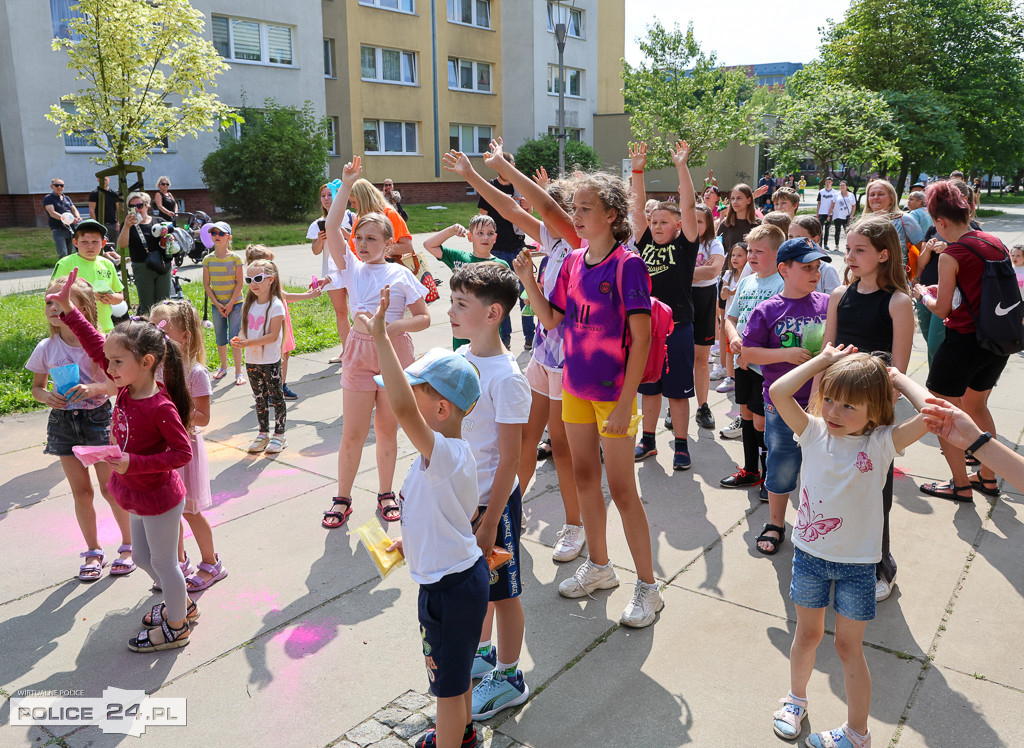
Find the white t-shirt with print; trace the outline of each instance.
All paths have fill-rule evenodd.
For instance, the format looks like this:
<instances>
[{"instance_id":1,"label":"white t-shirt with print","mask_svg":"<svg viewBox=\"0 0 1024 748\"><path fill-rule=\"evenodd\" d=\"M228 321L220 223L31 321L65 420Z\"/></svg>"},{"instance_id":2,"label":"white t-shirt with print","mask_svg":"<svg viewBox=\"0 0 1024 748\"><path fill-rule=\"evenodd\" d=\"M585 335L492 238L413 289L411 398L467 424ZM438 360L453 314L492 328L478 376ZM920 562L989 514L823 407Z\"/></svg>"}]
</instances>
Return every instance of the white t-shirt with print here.
<instances>
[{"instance_id":1,"label":"white t-shirt with print","mask_svg":"<svg viewBox=\"0 0 1024 748\"><path fill-rule=\"evenodd\" d=\"M853 211L855 205L856 199L852 193L849 193L844 197L840 191L835 197L832 218L843 220L849 218Z\"/></svg>"},{"instance_id":2,"label":"white t-shirt with print","mask_svg":"<svg viewBox=\"0 0 1024 748\"><path fill-rule=\"evenodd\" d=\"M426 296L428 290L418 282L410 270L400 263L363 263L350 251L346 257L347 267L340 274L342 284L349 292L349 310L353 316L360 312L375 313L380 301L380 293L385 285L390 285L390 304L385 318L388 323L403 318L407 306Z\"/></svg>"},{"instance_id":3,"label":"white t-shirt with print","mask_svg":"<svg viewBox=\"0 0 1024 748\"><path fill-rule=\"evenodd\" d=\"M828 215L836 198L840 194L834 189L820 190L818 194L820 202L817 208L817 215Z\"/></svg>"},{"instance_id":4,"label":"white t-shirt with print","mask_svg":"<svg viewBox=\"0 0 1024 748\"><path fill-rule=\"evenodd\" d=\"M82 346L74 346L67 344L58 334L44 339L37 344L25 366L31 372L41 374L48 374L49 370L76 363L79 369L79 384L105 383L107 379L106 374L95 364ZM83 399L67 403L65 410L91 410L100 406L109 399L107 395L87 400Z\"/></svg>"},{"instance_id":5,"label":"white t-shirt with print","mask_svg":"<svg viewBox=\"0 0 1024 748\"><path fill-rule=\"evenodd\" d=\"M799 508L793 532L794 546L819 558L840 563L875 564L880 560L883 523L882 491L890 464L898 454L892 439L894 426L879 427L860 436L831 436L822 418L809 416L807 426L797 440L803 453Z\"/></svg>"},{"instance_id":6,"label":"white t-shirt with print","mask_svg":"<svg viewBox=\"0 0 1024 748\"><path fill-rule=\"evenodd\" d=\"M284 302L273 296L266 304L255 302L249 307L247 318L247 331L241 336L250 340L262 337L269 332L273 318L285 316ZM250 346L245 349L245 359L247 363L258 364L272 364L281 360L284 331L283 320L276 340L261 346Z\"/></svg>"},{"instance_id":7,"label":"white t-shirt with print","mask_svg":"<svg viewBox=\"0 0 1024 748\"><path fill-rule=\"evenodd\" d=\"M471 528L471 519L476 510L476 464L470 447L464 439L448 438L434 431L434 444L428 465L421 454L410 467L399 493L403 549L413 580L421 585L435 583L448 574L463 571L473 566L482 554Z\"/></svg>"},{"instance_id":8,"label":"white t-shirt with print","mask_svg":"<svg viewBox=\"0 0 1024 748\"><path fill-rule=\"evenodd\" d=\"M524 424L528 423L532 400L532 395L529 385L514 356L507 352L495 356L481 357L470 353L470 345L464 345L457 351L476 367L480 377L481 393L476 405L463 420L462 435L469 443L477 463L478 499L479 506L488 506L491 497L494 475L500 459L498 440L498 424ZM517 478L512 488L519 483Z\"/></svg>"},{"instance_id":9,"label":"white t-shirt with print","mask_svg":"<svg viewBox=\"0 0 1024 748\"><path fill-rule=\"evenodd\" d=\"M700 244L695 266L700 267L704 265L710 264L712 256L725 256L724 248L720 238L716 236L711 242ZM710 279L699 281L695 280L692 284L693 287L709 287L717 285L718 279L715 277Z\"/></svg>"}]
</instances>

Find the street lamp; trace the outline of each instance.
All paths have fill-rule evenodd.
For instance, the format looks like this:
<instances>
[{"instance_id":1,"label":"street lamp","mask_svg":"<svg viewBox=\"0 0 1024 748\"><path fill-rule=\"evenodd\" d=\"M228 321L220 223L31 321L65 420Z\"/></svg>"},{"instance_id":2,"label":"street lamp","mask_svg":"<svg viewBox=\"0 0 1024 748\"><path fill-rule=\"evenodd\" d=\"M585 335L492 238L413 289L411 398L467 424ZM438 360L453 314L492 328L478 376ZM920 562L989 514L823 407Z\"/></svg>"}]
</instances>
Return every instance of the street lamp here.
<instances>
[{"instance_id":1,"label":"street lamp","mask_svg":"<svg viewBox=\"0 0 1024 748\"><path fill-rule=\"evenodd\" d=\"M560 22L555 24L555 34L558 51L558 72L559 78L558 101L558 154L559 176L565 175L565 120L564 97L565 80L564 65L564 53L566 37L566 23Z\"/></svg>"}]
</instances>

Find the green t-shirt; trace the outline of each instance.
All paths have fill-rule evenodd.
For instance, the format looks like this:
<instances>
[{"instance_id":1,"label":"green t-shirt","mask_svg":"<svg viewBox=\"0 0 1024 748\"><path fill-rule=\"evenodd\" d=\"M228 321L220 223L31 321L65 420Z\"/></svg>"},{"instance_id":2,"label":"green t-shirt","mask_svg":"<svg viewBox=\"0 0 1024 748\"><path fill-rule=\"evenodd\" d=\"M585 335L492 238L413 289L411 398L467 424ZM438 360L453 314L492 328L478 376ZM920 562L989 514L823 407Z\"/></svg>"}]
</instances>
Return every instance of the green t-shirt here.
<instances>
[{"instance_id":1,"label":"green t-shirt","mask_svg":"<svg viewBox=\"0 0 1024 748\"><path fill-rule=\"evenodd\" d=\"M441 262L454 271L456 271L464 265L482 262L495 262L512 270L506 261L493 256L485 258L476 257L473 253L462 250L450 249L442 246L441 251ZM453 338L453 350L457 350L461 346L470 343L465 339Z\"/></svg>"},{"instance_id":2,"label":"green t-shirt","mask_svg":"<svg viewBox=\"0 0 1024 748\"><path fill-rule=\"evenodd\" d=\"M78 277L89 282L96 293L120 293L124 288L115 266L111 261L100 255L94 261L85 260L76 252L61 259L57 262L51 276L51 280L68 276L75 267L79 269ZM111 305L97 300L97 320L99 331L105 334L113 330Z\"/></svg>"}]
</instances>

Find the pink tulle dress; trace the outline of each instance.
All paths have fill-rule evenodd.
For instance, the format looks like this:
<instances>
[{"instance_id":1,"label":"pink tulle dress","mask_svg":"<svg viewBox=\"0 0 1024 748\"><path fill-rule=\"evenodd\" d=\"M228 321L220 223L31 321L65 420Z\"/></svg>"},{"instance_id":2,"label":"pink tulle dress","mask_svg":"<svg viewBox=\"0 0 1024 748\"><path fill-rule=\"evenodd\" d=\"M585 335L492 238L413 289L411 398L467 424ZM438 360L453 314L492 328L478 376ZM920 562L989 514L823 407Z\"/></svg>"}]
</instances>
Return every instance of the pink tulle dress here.
<instances>
[{"instance_id":1,"label":"pink tulle dress","mask_svg":"<svg viewBox=\"0 0 1024 748\"><path fill-rule=\"evenodd\" d=\"M202 433L193 427L190 439L193 457L191 461L178 470L186 490L184 513L195 514L210 508L212 504L209 465ZM213 391L208 371L204 365L195 362L190 370L187 384L190 394L194 397L210 396Z\"/></svg>"}]
</instances>

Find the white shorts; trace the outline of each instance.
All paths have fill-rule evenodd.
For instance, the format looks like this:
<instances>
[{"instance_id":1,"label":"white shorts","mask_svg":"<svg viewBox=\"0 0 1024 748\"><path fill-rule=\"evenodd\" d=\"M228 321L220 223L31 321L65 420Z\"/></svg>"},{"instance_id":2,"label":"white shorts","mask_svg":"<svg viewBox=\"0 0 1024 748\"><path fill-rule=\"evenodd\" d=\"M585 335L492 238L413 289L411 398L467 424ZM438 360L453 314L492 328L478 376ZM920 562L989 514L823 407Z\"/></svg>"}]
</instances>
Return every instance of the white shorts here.
<instances>
[{"instance_id":1,"label":"white shorts","mask_svg":"<svg viewBox=\"0 0 1024 748\"><path fill-rule=\"evenodd\" d=\"M552 400L560 401L562 397L562 370L546 366L541 364L531 357L525 371L525 376L532 391L536 392Z\"/></svg>"}]
</instances>

